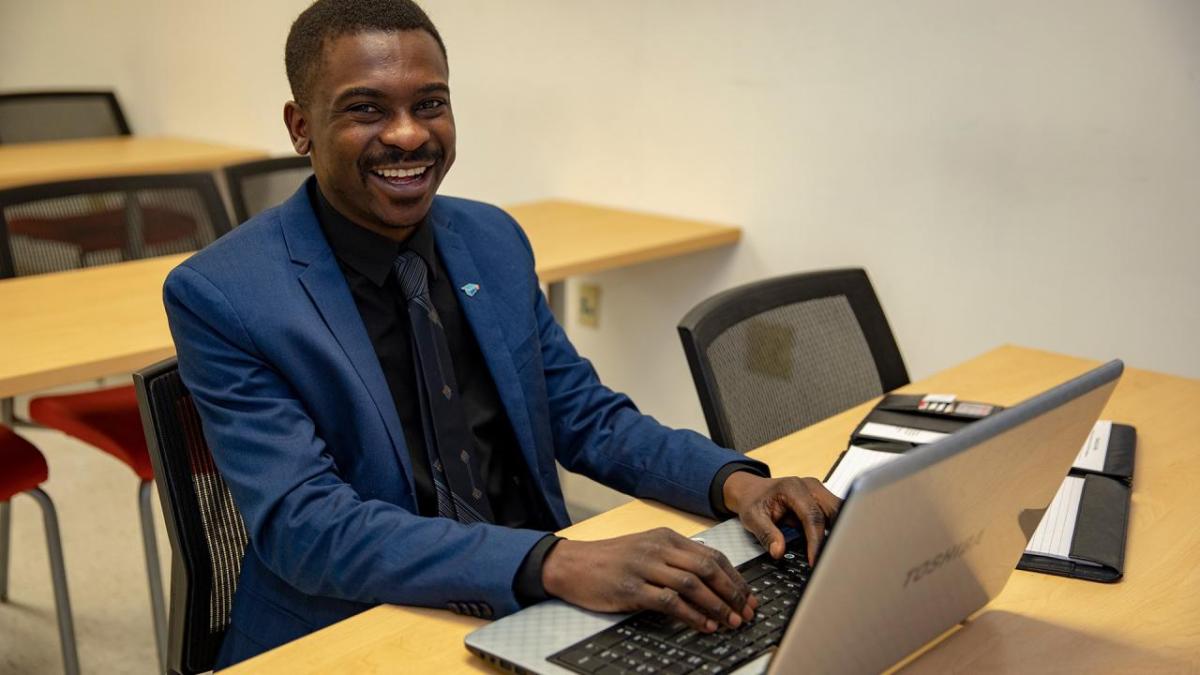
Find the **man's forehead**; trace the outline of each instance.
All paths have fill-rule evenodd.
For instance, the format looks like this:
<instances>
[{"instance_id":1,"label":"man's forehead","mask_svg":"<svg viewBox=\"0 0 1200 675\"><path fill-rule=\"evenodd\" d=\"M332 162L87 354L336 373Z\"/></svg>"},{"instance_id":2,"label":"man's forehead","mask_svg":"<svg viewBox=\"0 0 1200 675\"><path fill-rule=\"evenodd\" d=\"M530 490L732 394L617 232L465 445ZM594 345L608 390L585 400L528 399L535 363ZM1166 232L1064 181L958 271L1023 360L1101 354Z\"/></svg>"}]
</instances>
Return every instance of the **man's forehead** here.
<instances>
[{"instance_id":1,"label":"man's forehead","mask_svg":"<svg viewBox=\"0 0 1200 675\"><path fill-rule=\"evenodd\" d=\"M432 61L439 66L441 71L446 71L446 60L436 39L424 29L414 29L398 31L371 30L353 31L329 36L322 41L320 64L322 68L328 67L334 60L349 61L360 61L367 64L379 59L395 59L401 57L413 60Z\"/></svg>"},{"instance_id":2,"label":"man's forehead","mask_svg":"<svg viewBox=\"0 0 1200 675\"><path fill-rule=\"evenodd\" d=\"M448 78L448 69L445 57L437 40L424 29L416 29L392 31L370 29L359 31L349 31L326 37L321 45L320 56L310 77L310 87L314 93L321 90L329 97L337 96L341 89L348 87L347 78L368 77L375 71L390 68L416 67L436 75L441 84L446 85Z\"/></svg>"}]
</instances>

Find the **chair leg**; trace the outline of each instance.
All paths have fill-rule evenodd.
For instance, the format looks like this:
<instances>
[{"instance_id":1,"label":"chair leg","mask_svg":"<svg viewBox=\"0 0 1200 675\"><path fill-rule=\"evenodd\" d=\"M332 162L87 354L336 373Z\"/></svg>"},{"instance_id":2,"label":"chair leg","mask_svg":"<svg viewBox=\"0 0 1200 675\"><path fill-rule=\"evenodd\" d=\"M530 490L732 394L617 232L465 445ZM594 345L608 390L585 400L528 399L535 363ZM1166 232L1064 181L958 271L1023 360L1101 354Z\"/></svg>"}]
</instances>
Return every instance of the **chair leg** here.
<instances>
[{"instance_id":1,"label":"chair leg","mask_svg":"<svg viewBox=\"0 0 1200 675\"><path fill-rule=\"evenodd\" d=\"M56 608L64 672L70 675L78 675L80 670L64 562L57 516L53 503L47 494L38 487L25 492L35 499L42 508Z\"/></svg>"},{"instance_id":2,"label":"chair leg","mask_svg":"<svg viewBox=\"0 0 1200 675\"><path fill-rule=\"evenodd\" d=\"M0 602L6 602L8 598L9 549L10 542L11 506L9 501L0 502Z\"/></svg>"},{"instance_id":3,"label":"chair leg","mask_svg":"<svg viewBox=\"0 0 1200 675\"><path fill-rule=\"evenodd\" d=\"M15 414L15 400L11 397L0 398L0 424L12 427L16 421Z\"/></svg>"},{"instance_id":4,"label":"chair leg","mask_svg":"<svg viewBox=\"0 0 1200 675\"><path fill-rule=\"evenodd\" d=\"M156 645L160 666L166 666L166 625L167 621L160 566L158 554L151 498L151 481L142 481L139 486L139 508L144 546Z\"/></svg>"}]
</instances>

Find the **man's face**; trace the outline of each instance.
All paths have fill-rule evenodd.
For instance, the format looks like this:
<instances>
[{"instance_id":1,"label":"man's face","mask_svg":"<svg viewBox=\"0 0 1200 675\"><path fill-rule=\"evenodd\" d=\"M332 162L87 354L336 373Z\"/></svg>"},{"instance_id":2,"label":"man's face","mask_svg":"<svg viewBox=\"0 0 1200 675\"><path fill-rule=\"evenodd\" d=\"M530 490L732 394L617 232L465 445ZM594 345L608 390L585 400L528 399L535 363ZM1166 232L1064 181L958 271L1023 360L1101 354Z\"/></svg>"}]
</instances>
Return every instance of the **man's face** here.
<instances>
[{"instance_id":1,"label":"man's face","mask_svg":"<svg viewBox=\"0 0 1200 675\"><path fill-rule=\"evenodd\" d=\"M290 101L285 107L285 120L297 151L308 151L323 194L337 210L363 227L397 240L406 239L429 211L434 195L455 157L455 127L450 104L447 62L433 37L422 29L396 32L367 32L345 35L325 43L323 59L310 85L307 103L302 106Z\"/></svg>"}]
</instances>

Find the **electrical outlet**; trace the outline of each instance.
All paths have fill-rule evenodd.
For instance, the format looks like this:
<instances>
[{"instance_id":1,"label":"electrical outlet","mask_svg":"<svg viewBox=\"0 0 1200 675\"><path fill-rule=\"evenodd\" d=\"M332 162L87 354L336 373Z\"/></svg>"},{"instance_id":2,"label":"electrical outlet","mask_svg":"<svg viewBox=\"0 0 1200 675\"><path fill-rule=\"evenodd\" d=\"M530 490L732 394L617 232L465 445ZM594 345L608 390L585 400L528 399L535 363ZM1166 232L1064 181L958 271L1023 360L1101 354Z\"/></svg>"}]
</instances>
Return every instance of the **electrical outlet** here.
<instances>
[{"instance_id":1,"label":"electrical outlet","mask_svg":"<svg viewBox=\"0 0 1200 675\"><path fill-rule=\"evenodd\" d=\"M580 285L579 294L579 311L578 320L581 325L594 328L598 328L601 291L598 284L585 283Z\"/></svg>"}]
</instances>

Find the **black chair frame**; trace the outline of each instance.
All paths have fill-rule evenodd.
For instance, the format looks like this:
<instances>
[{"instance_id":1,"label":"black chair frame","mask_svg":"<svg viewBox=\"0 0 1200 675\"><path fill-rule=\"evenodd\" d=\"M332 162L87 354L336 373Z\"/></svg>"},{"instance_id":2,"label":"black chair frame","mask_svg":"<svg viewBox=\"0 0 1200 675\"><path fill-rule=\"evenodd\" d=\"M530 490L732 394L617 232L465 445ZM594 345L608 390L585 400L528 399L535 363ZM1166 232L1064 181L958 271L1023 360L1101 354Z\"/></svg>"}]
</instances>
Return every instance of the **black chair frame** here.
<instances>
[{"instance_id":1,"label":"black chair frame","mask_svg":"<svg viewBox=\"0 0 1200 675\"><path fill-rule=\"evenodd\" d=\"M755 282L722 292L700 303L681 320L678 330L712 440L721 447L732 447L732 431L721 400L716 376L703 350L731 326L780 306L844 294L857 319L876 365L884 392L909 384L909 376L889 324L865 271L856 267L794 274Z\"/></svg>"},{"instance_id":2,"label":"black chair frame","mask_svg":"<svg viewBox=\"0 0 1200 675\"><path fill-rule=\"evenodd\" d=\"M55 91L16 92L0 94L0 104L7 100L63 98L101 98L106 99L121 136L129 136L133 134L114 91L108 90L62 90ZM7 142L1 136L0 143Z\"/></svg>"},{"instance_id":3,"label":"black chair frame","mask_svg":"<svg viewBox=\"0 0 1200 675\"><path fill-rule=\"evenodd\" d=\"M311 167L311 158L305 154L291 157L279 157L253 161L227 166L223 170L236 223L242 223L249 219L251 215L246 204L243 183L246 179L279 171L306 168Z\"/></svg>"},{"instance_id":4,"label":"black chair frame","mask_svg":"<svg viewBox=\"0 0 1200 675\"><path fill-rule=\"evenodd\" d=\"M3 216L3 210L10 206L46 199L53 199L79 195L161 189L185 189L194 190L204 202L205 211L212 220L214 238L220 237L231 229L228 214L213 175L209 173L197 173L131 175L52 182L0 189L0 279L15 276L15 266L6 222Z\"/></svg>"},{"instance_id":5,"label":"black chair frame","mask_svg":"<svg viewBox=\"0 0 1200 675\"><path fill-rule=\"evenodd\" d=\"M212 461L201 431L198 415L178 374L177 360L172 358L137 371L133 376L141 415L172 551L172 560L166 666L169 673L203 673L213 669L226 630L211 631L211 600L216 582L213 572L213 555L200 522L201 507L193 488L196 461L212 468ZM235 508L228 515L240 517Z\"/></svg>"}]
</instances>

